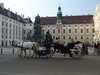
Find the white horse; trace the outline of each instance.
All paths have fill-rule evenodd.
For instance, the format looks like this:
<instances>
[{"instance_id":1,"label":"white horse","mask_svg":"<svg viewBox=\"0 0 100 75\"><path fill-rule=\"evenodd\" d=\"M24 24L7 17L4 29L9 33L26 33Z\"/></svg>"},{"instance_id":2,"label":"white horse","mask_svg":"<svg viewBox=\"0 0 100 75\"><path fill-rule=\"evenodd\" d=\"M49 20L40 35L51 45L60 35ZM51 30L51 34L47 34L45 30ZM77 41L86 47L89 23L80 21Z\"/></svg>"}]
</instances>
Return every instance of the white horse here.
<instances>
[{"instance_id":1,"label":"white horse","mask_svg":"<svg viewBox=\"0 0 100 75\"><path fill-rule=\"evenodd\" d=\"M13 40L12 42L12 46L19 47L21 52L20 52L19 56L22 57L23 56L22 52L24 51L25 57L27 57L26 52L27 48L29 51L29 55L28 56L29 58L31 54L31 50L33 50L33 52L34 52L33 54L31 57L35 56L34 55L34 53L35 53L35 54L37 58L37 54L36 53L34 51L37 51L39 50L39 44L36 42L26 42L18 40Z\"/></svg>"}]
</instances>

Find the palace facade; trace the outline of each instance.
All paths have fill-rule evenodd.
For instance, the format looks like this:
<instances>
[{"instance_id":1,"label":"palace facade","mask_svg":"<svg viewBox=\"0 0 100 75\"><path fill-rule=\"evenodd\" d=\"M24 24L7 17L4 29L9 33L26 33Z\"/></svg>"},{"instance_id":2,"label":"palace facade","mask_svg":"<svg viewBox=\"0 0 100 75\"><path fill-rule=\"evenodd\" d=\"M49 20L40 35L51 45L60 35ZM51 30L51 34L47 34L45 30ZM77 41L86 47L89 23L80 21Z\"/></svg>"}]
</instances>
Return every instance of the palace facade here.
<instances>
[{"instance_id":1,"label":"palace facade","mask_svg":"<svg viewBox=\"0 0 100 75\"><path fill-rule=\"evenodd\" d=\"M27 39L27 35L29 32L31 36L33 33L33 25L34 25L31 19L29 18L31 17L25 18L24 19L24 15L20 15L22 16L18 15L18 13L13 13L10 9L9 7L9 9L5 9L4 7L4 3L0 3L0 46L8 46L12 43L10 42L14 40L12 39L16 39L23 40L21 39L26 40Z\"/></svg>"},{"instance_id":2,"label":"palace facade","mask_svg":"<svg viewBox=\"0 0 100 75\"><path fill-rule=\"evenodd\" d=\"M42 26L42 32L45 33L48 31L50 32L50 35L51 33L54 40L56 37L59 37L61 41L65 43L66 44L68 42L70 42L70 39L74 39L74 41L83 41L81 42L89 41L87 42L91 43L93 42L94 32L94 28L93 15L83 15L71 16L73 15L69 16L68 15L66 16L62 16L62 13L60 5L58 8L57 16L55 17L47 17L49 16L45 17L41 17L40 20L40 26ZM35 26L37 25L37 21L35 20L34 24Z\"/></svg>"}]
</instances>

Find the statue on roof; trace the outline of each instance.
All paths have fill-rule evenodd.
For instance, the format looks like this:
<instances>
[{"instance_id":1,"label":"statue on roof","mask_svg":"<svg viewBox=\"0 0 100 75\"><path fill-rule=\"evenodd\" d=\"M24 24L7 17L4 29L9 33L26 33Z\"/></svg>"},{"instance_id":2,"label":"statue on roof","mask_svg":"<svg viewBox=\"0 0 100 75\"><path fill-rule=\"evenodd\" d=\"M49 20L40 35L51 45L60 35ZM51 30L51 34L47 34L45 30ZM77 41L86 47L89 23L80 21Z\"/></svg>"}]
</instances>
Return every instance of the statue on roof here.
<instances>
[{"instance_id":1,"label":"statue on roof","mask_svg":"<svg viewBox=\"0 0 100 75\"><path fill-rule=\"evenodd\" d=\"M35 22L36 24L40 24L40 17L38 13L37 16L35 18Z\"/></svg>"}]
</instances>

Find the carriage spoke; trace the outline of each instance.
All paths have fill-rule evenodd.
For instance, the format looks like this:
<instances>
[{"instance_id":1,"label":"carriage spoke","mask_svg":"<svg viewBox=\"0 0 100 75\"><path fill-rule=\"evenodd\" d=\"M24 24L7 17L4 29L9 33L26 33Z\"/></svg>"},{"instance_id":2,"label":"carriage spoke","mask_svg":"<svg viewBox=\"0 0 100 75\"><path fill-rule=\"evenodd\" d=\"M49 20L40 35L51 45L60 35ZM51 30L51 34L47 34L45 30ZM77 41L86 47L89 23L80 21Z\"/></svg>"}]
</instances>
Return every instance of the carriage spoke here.
<instances>
[{"instance_id":1,"label":"carriage spoke","mask_svg":"<svg viewBox=\"0 0 100 75\"><path fill-rule=\"evenodd\" d=\"M82 58L84 54L81 47L77 46L73 48L75 49L72 50L72 52L73 57L71 58L77 59L81 59Z\"/></svg>"}]
</instances>

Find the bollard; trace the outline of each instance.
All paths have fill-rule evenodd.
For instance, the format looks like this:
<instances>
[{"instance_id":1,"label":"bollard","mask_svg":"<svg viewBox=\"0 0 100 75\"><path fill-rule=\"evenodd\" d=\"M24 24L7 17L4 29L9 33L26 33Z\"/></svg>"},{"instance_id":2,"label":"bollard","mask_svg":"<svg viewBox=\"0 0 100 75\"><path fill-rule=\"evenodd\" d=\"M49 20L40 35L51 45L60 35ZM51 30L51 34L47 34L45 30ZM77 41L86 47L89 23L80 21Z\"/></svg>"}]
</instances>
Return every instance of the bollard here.
<instances>
[{"instance_id":1,"label":"bollard","mask_svg":"<svg viewBox=\"0 0 100 75\"><path fill-rule=\"evenodd\" d=\"M2 51L2 47L1 50L1 55L3 52Z\"/></svg>"},{"instance_id":2,"label":"bollard","mask_svg":"<svg viewBox=\"0 0 100 75\"><path fill-rule=\"evenodd\" d=\"M12 54L14 54L14 48L12 51Z\"/></svg>"},{"instance_id":3,"label":"bollard","mask_svg":"<svg viewBox=\"0 0 100 75\"><path fill-rule=\"evenodd\" d=\"M100 47L98 50L98 55L100 55Z\"/></svg>"}]
</instances>

